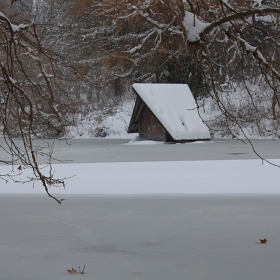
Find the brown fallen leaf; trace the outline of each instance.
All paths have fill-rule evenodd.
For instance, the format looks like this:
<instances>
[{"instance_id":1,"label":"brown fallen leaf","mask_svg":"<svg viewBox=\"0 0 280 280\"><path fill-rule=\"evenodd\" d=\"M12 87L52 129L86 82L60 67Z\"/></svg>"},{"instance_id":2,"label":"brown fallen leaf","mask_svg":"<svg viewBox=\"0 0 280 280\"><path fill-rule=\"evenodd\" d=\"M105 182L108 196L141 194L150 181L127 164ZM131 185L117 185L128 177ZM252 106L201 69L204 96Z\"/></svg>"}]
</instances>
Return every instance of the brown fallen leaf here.
<instances>
[{"instance_id":1,"label":"brown fallen leaf","mask_svg":"<svg viewBox=\"0 0 280 280\"><path fill-rule=\"evenodd\" d=\"M66 270L69 272L67 273L74 274L84 274L85 266L84 266L82 271L80 271L80 267L79 266L79 271L78 271L73 268L70 270Z\"/></svg>"},{"instance_id":2,"label":"brown fallen leaf","mask_svg":"<svg viewBox=\"0 0 280 280\"><path fill-rule=\"evenodd\" d=\"M267 241L266 237L265 239L259 239L262 244L266 243Z\"/></svg>"},{"instance_id":3,"label":"brown fallen leaf","mask_svg":"<svg viewBox=\"0 0 280 280\"><path fill-rule=\"evenodd\" d=\"M17 169L20 171L22 171L22 166L20 164L20 167L19 165Z\"/></svg>"}]
</instances>

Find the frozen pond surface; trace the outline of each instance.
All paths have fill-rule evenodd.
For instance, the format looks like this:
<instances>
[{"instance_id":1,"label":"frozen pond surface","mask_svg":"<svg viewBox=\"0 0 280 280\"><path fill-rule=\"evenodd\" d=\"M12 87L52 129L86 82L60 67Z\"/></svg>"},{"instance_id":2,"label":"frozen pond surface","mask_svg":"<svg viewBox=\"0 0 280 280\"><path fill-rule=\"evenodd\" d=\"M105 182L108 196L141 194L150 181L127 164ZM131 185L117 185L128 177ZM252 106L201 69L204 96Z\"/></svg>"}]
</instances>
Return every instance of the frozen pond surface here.
<instances>
[{"instance_id":1,"label":"frozen pond surface","mask_svg":"<svg viewBox=\"0 0 280 280\"><path fill-rule=\"evenodd\" d=\"M229 160L252 159L257 159L257 156L248 142L246 143L236 140L215 140L203 142L199 142L180 144L170 144L134 145L128 144L130 140L126 139L121 140L113 139L84 139L80 140L74 139L68 141L68 145L65 141L56 141L54 145L54 157L66 163L96 163L119 162L138 162L161 161L186 161L209 160ZM280 141L276 140L251 140L256 151L263 157L269 159L280 159ZM0 160L10 160L10 158L0 148ZM46 145L44 142L34 141L42 146ZM3 139L0 138L0 144L5 146ZM20 140L15 142L20 146ZM47 144L52 142L46 140ZM45 163L46 159L44 161L39 163Z\"/></svg>"},{"instance_id":2,"label":"frozen pond surface","mask_svg":"<svg viewBox=\"0 0 280 280\"><path fill-rule=\"evenodd\" d=\"M123 280L134 279L157 280L206 280L252 280L279 279L280 239L280 225L279 221L280 203L280 196L135 196L68 196L61 206L45 196L0 195L1 272L0 279L11 280L89 279L102 280ZM85 265L85 275L69 275L66 270ZM265 238L269 241L265 244L258 244L259 238Z\"/></svg>"},{"instance_id":3,"label":"frozen pond surface","mask_svg":"<svg viewBox=\"0 0 280 280\"><path fill-rule=\"evenodd\" d=\"M218 141L172 145L125 145L129 140L95 140L71 140L71 146L59 141L54 146L55 157L61 160L68 160L70 164L57 164L55 168L58 174L76 174L74 178L70 179L62 198L66 199L61 206L45 195L34 194L20 195L23 191L34 193L33 184L15 186L0 181L0 192L14 192L18 194L0 194L0 233L1 237L0 264L1 269L0 280L62 280L66 279L117 280L142 279L149 280L279 280L280 270L280 225L279 218L280 208L279 181L278 169L254 160L244 160L257 158L249 145L236 141ZM254 147L263 156L270 159L280 159L280 141L266 140L253 140ZM66 270L86 266L84 275L69 275ZM269 241L265 244L257 243L261 237ZM9 166L1 166L1 172L5 173ZM141 195L123 195L132 191ZM166 191L174 194L164 195L157 194ZM5 159L5 155L0 152L0 159ZM203 195L192 195L193 191ZM95 195L98 193L107 193L108 195Z\"/></svg>"}]
</instances>

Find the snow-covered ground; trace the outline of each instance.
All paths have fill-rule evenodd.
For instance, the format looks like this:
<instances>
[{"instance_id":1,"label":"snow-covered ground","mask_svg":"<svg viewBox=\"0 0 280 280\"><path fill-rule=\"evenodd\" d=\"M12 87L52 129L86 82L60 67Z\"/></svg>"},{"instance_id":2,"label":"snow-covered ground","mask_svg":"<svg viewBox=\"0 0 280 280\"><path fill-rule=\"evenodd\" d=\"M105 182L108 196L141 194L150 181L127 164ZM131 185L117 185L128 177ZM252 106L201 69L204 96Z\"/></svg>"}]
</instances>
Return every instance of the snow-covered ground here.
<instances>
[{"instance_id":1,"label":"snow-covered ground","mask_svg":"<svg viewBox=\"0 0 280 280\"><path fill-rule=\"evenodd\" d=\"M256 86L252 88L249 96L247 92L239 87L227 89L222 93L220 93L220 99L223 103L225 108L229 109L239 122L239 124L232 122L226 121L223 115L221 115L216 104L209 98L203 99L198 101L200 115L209 127L213 138L220 139L233 139L232 132L237 138L244 139L247 137L251 139L280 139L279 120L273 120L271 113L271 100L270 93ZM122 102L113 107L104 108L103 110L96 110L88 114L81 116L77 115L77 126L68 128L68 137L78 139L98 138L125 139L129 138L134 139L138 134L128 134L127 130L133 110L135 100L131 96Z\"/></svg>"},{"instance_id":2,"label":"snow-covered ground","mask_svg":"<svg viewBox=\"0 0 280 280\"><path fill-rule=\"evenodd\" d=\"M116 194L120 195L135 194L242 194L280 194L279 180L280 169L272 166L259 160L237 160L233 161L219 160L213 161L190 161L146 162L100 163L74 164L57 164L52 166L56 176L61 178L75 176L67 181L66 188L54 188L50 189L50 193L64 195L71 194ZM0 193L28 193L33 194L45 192L39 182L34 188L32 183L22 185L10 183L7 185L2 182L0 189ZM1 167L2 172L10 171L10 167L5 166ZM21 177L27 177L29 173L24 169ZM280 165L280 160L272 160L273 163Z\"/></svg>"},{"instance_id":3,"label":"snow-covered ground","mask_svg":"<svg viewBox=\"0 0 280 280\"><path fill-rule=\"evenodd\" d=\"M97 110L83 117L77 115L77 125L72 127L68 127L68 137L76 139L101 138L116 139L126 139L130 138L133 139L137 134L128 134L127 131L134 105L134 100L129 99L120 104L115 108L108 108L101 110Z\"/></svg>"},{"instance_id":4,"label":"snow-covered ground","mask_svg":"<svg viewBox=\"0 0 280 280\"><path fill-rule=\"evenodd\" d=\"M202 118L210 128L213 138L234 139L232 138L245 139L273 139L280 140L280 135L279 108L275 109L278 115L278 119L274 120L272 114L272 110L271 106L272 102L272 94L271 89L263 88L260 86L248 84L247 88L243 88L239 85L232 84L229 86L226 82L224 92L218 92L218 97L221 103L218 106L211 97L199 100L198 103L200 107L199 111ZM231 114L231 118L225 118L225 115L221 113L219 106L227 110ZM249 90L250 94L246 91Z\"/></svg>"}]
</instances>

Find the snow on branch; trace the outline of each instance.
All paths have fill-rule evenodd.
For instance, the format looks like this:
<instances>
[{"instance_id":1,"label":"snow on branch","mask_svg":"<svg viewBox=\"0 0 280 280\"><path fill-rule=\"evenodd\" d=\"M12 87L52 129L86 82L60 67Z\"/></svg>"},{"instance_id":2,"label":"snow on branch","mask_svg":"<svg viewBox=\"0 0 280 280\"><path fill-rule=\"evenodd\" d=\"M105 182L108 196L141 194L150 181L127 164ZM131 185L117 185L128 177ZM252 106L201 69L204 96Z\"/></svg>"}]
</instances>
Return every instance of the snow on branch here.
<instances>
[{"instance_id":1,"label":"snow on branch","mask_svg":"<svg viewBox=\"0 0 280 280\"><path fill-rule=\"evenodd\" d=\"M280 8L276 8L264 7L262 8L261 8L249 10L242 12L233 14L222 18L213 22L207 27L206 27L200 35L201 36L202 36L208 33L213 29L218 26L220 26L231 21L242 18L248 16L252 15L259 14L273 13L280 14Z\"/></svg>"},{"instance_id":2,"label":"snow on branch","mask_svg":"<svg viewBox=\"0 0 280 280\"><path fill-rule=\"evenodd\" d=\"M183 24L187 32L187 37L188 41L193 42L199 41L200 39L200 34L211 24L209 23L205 23L199 20L195 14L189 12L185 12L185 16L183 20Z\"/></svg>"},{"instance_id":3,"label":"snow on branch","mask_svg":"<svg viewBox=\"0 0 280 280\"><path fill-rule=\"evenodd\" d=\"M280 73L273 67L269 63L264 57L262 53L258 50L258 48L251 45L245 40L239 36L236 36L232 34L228 34L233 40L240 43L245 50L246 50L247 54L251 54L258 62L260 64L264 66L266 72L271 71L274 76L280 81Z\"/></svg>"},{"instance_id":4,"label":"snow on branch","mask_svg":"<svg viewBox=\"0 0 280 280\"><path fill-rule=\"evenodd\" d=\"M142 41L142 43L125 52L129 52L131 54L135 53L137 51L142 48L146 41L156 32L157 32L157 29L155 28L153 28Z\"/></svg>"},{"instance_id":5,"label":"snow on branch","mask_svg":"<svg viewBox=\"0 0 280 280\"><path fill-rule=\"evenodd\" d=\"M254 4L254 6L261 7L262 5L262 0L253 0Z\"/></svg>"},{"instance_id":6,"label":"snow on branch","mask_svg":"<svg viewBox=\"0 0 280 280\"><path fill-rule=\"evenodd\" d=\"M140 15L147 20L147 21L160 29L167 29L171 26L174 21L175 21L176 17L173 17L172 21L171 22L167 24L163 23L159 23L159 22L151 18L148 13L146 13L142 11L138 11L139 16Z\"/></svg>"},{"instance_id":7,"label":"snow on branch","mask_svg":"<svg viewBox=\"0 0 280 280\"><path fill-rule=\"evenodd\" d=\"M29 24L22 24L16 25L12 24L8 17L6 16L1 12L0 13L0 20L5 21L7 24L9 28L11 33L13 34L20 31L25 30L34 25L34 22L32 22Z\"/></svg>"},{"instance_id":8,"label":"snow on branch","mask_svg":"<svg viewBox=\"0 0 280 280\"><path fill-rule=\"evenodd\" d=\"M133 12L127 15L118 17L116 18L120 19L126 19L134 17L136 14L137 16L137 11L133 11Z\"/></svg>"},{"instance_id":9,"label":"snow on branch","mask_svg":"<svg viewBox=\"0 0 280 280\"><path fill-rule=\"evenodd\" d=\"M201 37L209 33L215 28L229 22L246 17L247 16L259 14L267 14L271 13L280 14L280 8L272 8L263 6L258 8L244 11L242 12L232 14L219 19L214 21L210 23L206 23L199 20L195 14L188 12L185 13L185 16L183 20L183 24L186 30L187 34L187 38L189 42L195 42L200 41Z\"/></svg>"}]
</instances>

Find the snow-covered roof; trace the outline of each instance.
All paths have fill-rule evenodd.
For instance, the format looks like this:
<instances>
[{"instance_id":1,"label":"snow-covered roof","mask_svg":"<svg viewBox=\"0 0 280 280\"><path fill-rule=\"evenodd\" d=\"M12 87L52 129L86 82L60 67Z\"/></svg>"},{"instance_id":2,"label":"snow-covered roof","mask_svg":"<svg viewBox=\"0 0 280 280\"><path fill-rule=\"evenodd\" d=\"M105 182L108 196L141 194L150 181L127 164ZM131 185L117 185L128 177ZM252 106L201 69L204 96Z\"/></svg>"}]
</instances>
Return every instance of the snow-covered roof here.
<instances>
[{"instance_id":1,"label":"snow-covered roof","mask_svg":"<svg viewBox=\"0 0 280 280\"><path fill-rule=\"evenodd\" d=\"M210 139L210 134L208 129L201 119L197 111L197 106L193 96L187 84L133 84L134 89L160 122L173 138L175 140L187 140Z\"/></svg>"}]
</instances>

